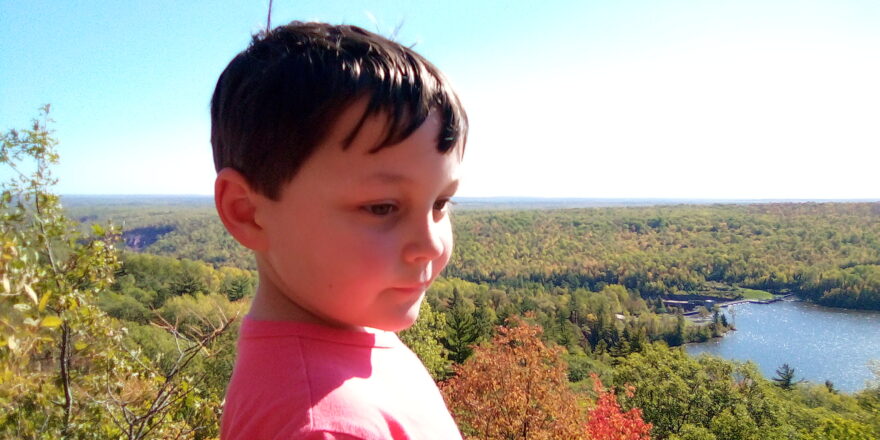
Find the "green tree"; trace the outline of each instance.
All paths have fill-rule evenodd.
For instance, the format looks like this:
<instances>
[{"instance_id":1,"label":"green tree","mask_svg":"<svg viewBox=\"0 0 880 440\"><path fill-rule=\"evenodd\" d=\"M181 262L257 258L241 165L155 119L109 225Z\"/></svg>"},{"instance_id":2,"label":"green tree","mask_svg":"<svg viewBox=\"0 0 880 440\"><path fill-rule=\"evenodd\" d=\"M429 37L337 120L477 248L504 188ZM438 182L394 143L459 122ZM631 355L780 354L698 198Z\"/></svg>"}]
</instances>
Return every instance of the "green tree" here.
<instances>
[{"instance_id":1,"label":"green tree","mask_svg":"<svg viewBox=\"0 0 880 440\"><path fill-rule=\"evenodd\" d=\"M790 367L786 362L782 366L775 370L776 377L772 378L776 385L785 390L791 390L798 382L794 380L795 374L795 369Z\"/></svg>"},{"instance_id":2,"label":"green tree","mask_svg":"<svg viewBox=\"0 0 880 440\"><path fill-rule=\"evenodd\" d=\"M836 416L831 416L823 419L819 425L809 435L805 436L805 440L876 440L878 432L873 429L868 425Z\"/></svg>"},{"instance_id":3,"label":"green tree","mask_svg":"<svg viewBox=\"0 0 880 440\"><path fill-rule=\"evenodd\" d=\"M453 288L453 297L450 305L450 309L446 319L447 323L446 335L443 339L445 346L449 352L450 359L456 363L462 363L472 354L473 350L472 346L478 341L480 334L480 329L474 317L473 310L467 306L458 288Z\"/></svg>"},{"instance_id":4,"label":"green tree","mask_svg":"<svg viewBox=\"0 0 880 440\"><path fill-rule=\"evenodd\" d=\"M686 342L686 321L683 315L677 313L676 318L675 332L667 337L667 342L669 346L680 346Z\"/></svg>"},{"instance_id":5,"label":"green tree","mask_svg":"<svg viewBox=\"0 0 880 440\"><path fill-rule=\"evenodd\" d=\"M226 295L230 301L236 301L245 297L253 294L255 290L255 278L246 272L236 269L239 273L232 274L228 275L224 278L220 288L220 292ZM230 268L223 268L225 272L230 272Z\"/></svg>"},{"instance_id":6,"label":"green tree","mask_svg":"<svg viewBox=\"0 0 880 440\"><path fill-rule=\"evenodd\" d=\"M634 397L626 404L641 408L646 422L652 423L654 438L700 438L698 433L708 431L717 439L785 439L790 427L785 426L784 409L772 394L773 390L753 364L738 364L710 356L690 357L680 348L669 348L661 343L647 345L641 353L634 353L620 360L613 373L613 383L620 387L631 385L636 389Z\"/></svg>"},{"instance_id":7,"label":"green tree","mask_svg":"<svg viewBox=\"0 0 880 440\"><path fill-rule=\"evenodd\" d=\"M830 380L826 379L824 383L825 386L829 393L837 393L838 391L835 387L833 382Z\"/></svg>"},{"instance_id":8,"label":"green tree","mask_svg":"<svg viewBox=\"0 0 880 440\"><path fill-rule=\"evenodd\" d=\"M450 361L446 350L441 341L446 331L445 315L434 311L426 300L421 303L418 319L411 327L398 333L401 341L409 347L420 359L435 380L441 380L446 378L450 372Z\"/></svg>"}]
</instances>

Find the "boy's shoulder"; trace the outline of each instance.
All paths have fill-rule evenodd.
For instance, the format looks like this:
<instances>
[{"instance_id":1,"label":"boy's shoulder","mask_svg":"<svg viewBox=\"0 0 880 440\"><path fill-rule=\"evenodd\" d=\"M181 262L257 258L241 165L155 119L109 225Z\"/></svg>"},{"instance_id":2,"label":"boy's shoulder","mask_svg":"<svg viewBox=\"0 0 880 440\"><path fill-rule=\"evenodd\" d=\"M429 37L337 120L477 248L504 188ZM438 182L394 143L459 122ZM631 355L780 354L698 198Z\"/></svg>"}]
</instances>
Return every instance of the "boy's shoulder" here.
<instances>
[{"instance_id":1,"label":"boy's shoulder","mask_svg":"<svg viewBox=\"0 0 880 440\"><path fill-rule=\"evenodd\" d=\"M282 432L303 436L307 433L325 432L350 435L356 438L432 438L457 438L457 430L434 383L417 358L390 332L354 332L298 323L255 323L246 319L243 324L235 370L228 390L223 419L224 438L234 431L236 436L228 438L273 437Z\"/></svg>"}]
</instances>

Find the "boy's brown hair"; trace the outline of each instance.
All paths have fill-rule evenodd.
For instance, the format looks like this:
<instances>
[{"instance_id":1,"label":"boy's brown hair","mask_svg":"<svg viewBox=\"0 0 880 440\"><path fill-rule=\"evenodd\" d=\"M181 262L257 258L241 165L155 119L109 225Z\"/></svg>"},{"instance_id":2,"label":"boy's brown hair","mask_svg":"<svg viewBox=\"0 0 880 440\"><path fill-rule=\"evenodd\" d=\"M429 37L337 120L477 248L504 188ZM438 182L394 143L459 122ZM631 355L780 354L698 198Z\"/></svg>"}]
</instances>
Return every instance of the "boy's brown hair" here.
<instances>
[{"instance_id":1,"label":"boy's brown hair","mask_svg":"<svg viewBox=\"0 0 880 440\"><path fill-rule=\"evenodd\" d=\"M466 115L449 82L436 67L409 48L355 26L296 22L254 36L249 47L234 58L220 76L211 101L211 137L216 171L229 167L241 172L253 189L271 199L277 200L282 186L289 181L327 136L341 113L359 99L368 99L367 110L344 143L344 149L350 145L366 118L381 113L389 117L385 137L369 152L373 153L405 139L423 123L431 110L439 113L442 123L437 145L438 152L445 153L460 144L464 148L468 128Z\"/></svg>"}]
</instances>

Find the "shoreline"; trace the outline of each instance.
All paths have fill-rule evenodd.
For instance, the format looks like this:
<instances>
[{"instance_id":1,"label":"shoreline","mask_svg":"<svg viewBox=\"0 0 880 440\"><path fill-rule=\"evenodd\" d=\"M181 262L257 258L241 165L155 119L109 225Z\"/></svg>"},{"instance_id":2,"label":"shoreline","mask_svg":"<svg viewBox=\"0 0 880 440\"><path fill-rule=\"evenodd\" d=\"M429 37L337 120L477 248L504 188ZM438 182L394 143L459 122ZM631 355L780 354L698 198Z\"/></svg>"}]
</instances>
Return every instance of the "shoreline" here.
<instances>
[{"instance_id":1,"label":"shoreline","mask_svg":"<svg viewBox=\"0 0 880 440\"><path fill-rule=\"evenodd\" d=\"M717 304L719 308L723 308L734 305L750 303L755 304L769 304L785 300L786 300L797 295L793 293L788 294L780 295L768 300L750 299L743 299L735 300ZM699 311L693 310L695 311L685 312L681 314L686 317L698 315Z\"/></svg>"}]
</instances>

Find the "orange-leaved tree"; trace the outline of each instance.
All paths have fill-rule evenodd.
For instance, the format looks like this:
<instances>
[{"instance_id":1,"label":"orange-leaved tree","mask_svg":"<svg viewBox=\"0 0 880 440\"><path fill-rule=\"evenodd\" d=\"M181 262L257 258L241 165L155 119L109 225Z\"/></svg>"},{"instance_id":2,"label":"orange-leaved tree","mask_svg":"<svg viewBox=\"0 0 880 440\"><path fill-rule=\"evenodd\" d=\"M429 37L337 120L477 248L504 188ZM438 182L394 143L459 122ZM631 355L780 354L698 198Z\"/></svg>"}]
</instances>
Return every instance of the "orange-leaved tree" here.
<instances>
[{"instance_id":1,"label":"orange-leaved tree","mask_svg":"<svg viewBox=\"0 0 880 440\"><path fill-rule=\"evenodd\" d=\"M577 397L568 387L566 363L561 359L561 348L546 346L540 339L541 327L527 324L519 318L512 318L506 327L499 328L497 334L490 343L476 347L472 356L463 364L454 367L455 376L441 384L441 389L454 416L466 439L568 439L584 437L584 416L576 401Z\"/></svg>"}]
</instances>

